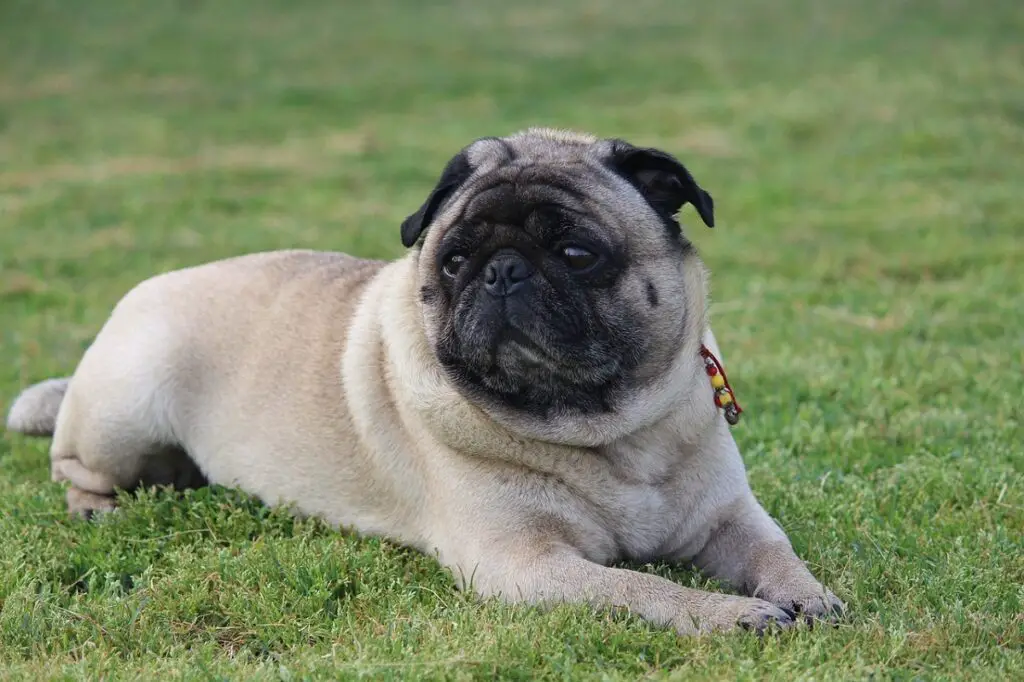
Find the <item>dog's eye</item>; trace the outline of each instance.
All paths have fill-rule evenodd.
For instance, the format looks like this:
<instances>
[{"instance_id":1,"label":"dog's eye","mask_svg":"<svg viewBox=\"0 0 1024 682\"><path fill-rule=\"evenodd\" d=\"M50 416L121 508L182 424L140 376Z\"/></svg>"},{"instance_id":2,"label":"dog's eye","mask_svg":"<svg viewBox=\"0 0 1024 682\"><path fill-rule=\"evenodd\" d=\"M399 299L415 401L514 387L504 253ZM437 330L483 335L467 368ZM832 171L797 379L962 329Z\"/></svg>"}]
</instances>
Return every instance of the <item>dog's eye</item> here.
<instances>
[{"instance_id":1,"label":"dog's eye","mask_svg":"<svg viewBox=\"0 0 1024 682\"><path fill-rule=\"evenodd\" d=\"M449 277L453 278L457 276L458 272L467 259L463 256L456 254L448 258L444 264L443 269L444 273Z\"/></svg>"},{"instance_id":2,"label":"dog's eye","mask_svg":"<svg viewBox=\"0 0 1024 682\"><path fill-rule=\"evenodd\" d=\"M569 246L562 249L562 255L569 267L574 270L583 270L596 263L598 259L597 255L581 247L575 246Z\"/></svg>"}]
</instances>

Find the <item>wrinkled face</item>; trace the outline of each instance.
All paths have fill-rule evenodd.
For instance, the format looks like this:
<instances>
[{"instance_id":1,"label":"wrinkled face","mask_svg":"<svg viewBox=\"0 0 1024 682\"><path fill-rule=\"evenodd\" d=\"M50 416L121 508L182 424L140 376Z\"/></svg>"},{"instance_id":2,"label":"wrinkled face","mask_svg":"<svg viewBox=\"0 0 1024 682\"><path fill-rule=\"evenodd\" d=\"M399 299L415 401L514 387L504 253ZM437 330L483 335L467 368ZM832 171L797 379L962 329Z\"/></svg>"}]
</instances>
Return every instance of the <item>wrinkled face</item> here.
<instances>
[{"instance_id":1,"label":"wrinkled face","mask_svg":"<svg viewBox=\"0 0 1024 682\"><path fill-rule=\"evenodd\" d=\"M676 160L653 150L639 150L626 144L542 131L532 131L511 138L479 140L453 159L428 202L402 226L407 245L419 244L420 292L428 338L439 361L460 390L482 407L550 420L562 415L610 413L622 395L668 369L688 333L688 307L703 306L703 291L688 291L686 269L700 267L692 248L682 236L673 215L686 200L698 206L706 222L711 222L711 201Z\"/></svg>"}]
</instances>

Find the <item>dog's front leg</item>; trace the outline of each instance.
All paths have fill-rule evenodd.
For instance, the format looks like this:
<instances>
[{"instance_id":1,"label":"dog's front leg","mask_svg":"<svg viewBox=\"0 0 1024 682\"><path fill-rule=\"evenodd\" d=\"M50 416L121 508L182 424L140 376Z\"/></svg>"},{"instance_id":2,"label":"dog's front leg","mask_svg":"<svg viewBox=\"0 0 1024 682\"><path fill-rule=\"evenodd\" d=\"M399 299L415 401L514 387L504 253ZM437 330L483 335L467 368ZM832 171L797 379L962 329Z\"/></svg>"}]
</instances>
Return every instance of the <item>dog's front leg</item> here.
<instances>
[{"instance_id":1,"label":"dog's front leg","mask_svg":"<svg viewBox=\"0 0 1024 682\"><path fill-rule=\"evenodd\" d=\"M661 577L626 569L606 567L586 560L570 547L559 546L543 551L525 550L532 544L524 541L517 547L506 546L505 551L491 555L486 562L477 563L471 586L482 596L496 596L506 601L550 606L559 603L586 603L598 608L624 609L658 625L674 627L680 634L691 635L714 630L727 630L739 627L761 631L772 625L784 627L793 624L793 614L763 600L686 588Z\"/></svg>"},{"instance_id":2,"label":"dog's front leg","mask_svg":"<svg viewBox=\"0 0 1024 682\"><path fill-rule=\"evenodd\" d=\"M796 555L787 536L749 492L732 506L705 546L694 559L694 564L706 574L726 581L746 594L766 600L778 606L812 618L831 618L840 614L845 608L841 601L818 581Z\"/></svg>"}]
</instances>

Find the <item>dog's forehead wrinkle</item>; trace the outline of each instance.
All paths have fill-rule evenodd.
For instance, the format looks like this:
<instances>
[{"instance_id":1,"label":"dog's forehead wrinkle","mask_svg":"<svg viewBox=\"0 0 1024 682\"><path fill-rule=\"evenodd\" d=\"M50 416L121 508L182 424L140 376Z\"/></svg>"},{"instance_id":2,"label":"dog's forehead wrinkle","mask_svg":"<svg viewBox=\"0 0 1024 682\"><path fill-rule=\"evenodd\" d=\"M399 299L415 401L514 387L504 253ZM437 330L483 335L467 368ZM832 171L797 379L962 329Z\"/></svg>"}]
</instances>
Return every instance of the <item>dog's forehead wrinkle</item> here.
<instances>
[{"instance_id":1,"label":"dog's forehead wrinkle","mask_svg":"<svg viewBox=\"0 0 1024 682\"><path fill-rule=\"evenodd\" d=\"M475 223L480 221L524 225L537 213L560 209L571 213L584 214L588 212L586 197L571 189L571 182L566 178L564 185L551 183L549 175L542 174L528 179L522 179L522 173L517 173L510 177L503 173L490 186L480 190L467 202L463 215L467 222Z\"/></svg>"}]
</instances>

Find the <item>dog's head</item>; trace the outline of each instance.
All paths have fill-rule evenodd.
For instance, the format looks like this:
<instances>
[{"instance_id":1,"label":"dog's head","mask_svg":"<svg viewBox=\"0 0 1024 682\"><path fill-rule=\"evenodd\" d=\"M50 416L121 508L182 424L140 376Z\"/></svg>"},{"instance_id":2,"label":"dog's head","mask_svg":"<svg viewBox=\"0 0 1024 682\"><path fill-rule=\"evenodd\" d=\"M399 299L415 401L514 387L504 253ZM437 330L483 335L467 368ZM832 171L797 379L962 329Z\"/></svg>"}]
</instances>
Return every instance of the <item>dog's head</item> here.
<instances>
[{"instance_id":1,"label":"dog's head","mask_svg":"<svg viewBox=\"0 0 1024 682\"><path fill-rule=\"evenodd\" d=\"M704 302L703 267L674 217L683 205L691 204L708 227L714 223L713 201L680 162L663 151L636 147L626 142L546 129L532 129L508 137L478 139L451 159L425 203L401 225L404 246L418 249L418 282L427 339L450 379L467 398L493 416L524 426L532 433L548 433L552 424L579 416L614 414L619 405L668 373L683 347L692 347L703 330Z\"/></svg>"}]
</instances>

